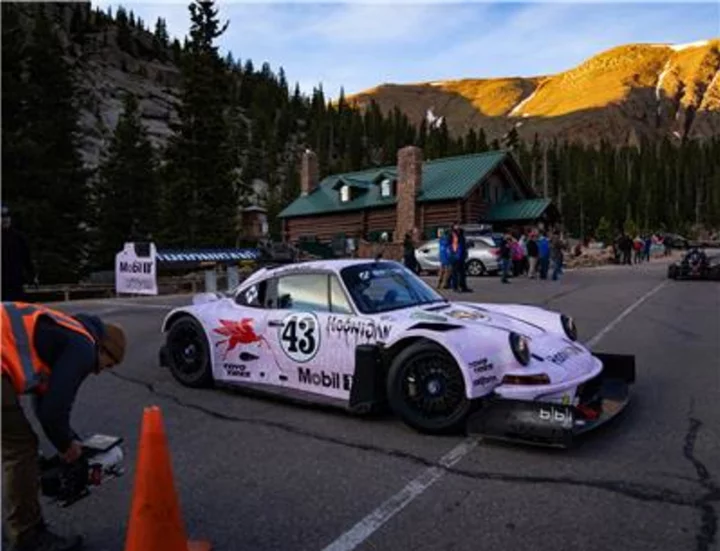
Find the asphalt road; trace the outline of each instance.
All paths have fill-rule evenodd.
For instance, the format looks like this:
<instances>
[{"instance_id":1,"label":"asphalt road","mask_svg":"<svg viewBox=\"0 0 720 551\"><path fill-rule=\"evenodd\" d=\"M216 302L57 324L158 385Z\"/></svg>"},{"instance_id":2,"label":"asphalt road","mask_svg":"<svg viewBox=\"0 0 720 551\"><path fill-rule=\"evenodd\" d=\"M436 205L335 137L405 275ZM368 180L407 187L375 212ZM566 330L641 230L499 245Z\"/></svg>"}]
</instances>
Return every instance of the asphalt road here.
<instances>
[{"instance_id":1,"label":"asphalt road","mask_svg":"<svg viewBox=\"0 0 720 551\"><path fill-rule=\"evenodd\" d=\"M217 550L369 551L374 550L549 550L717 550L720 481L720 284L714 282L672 282L666 279L666 264L660 261L631 267L616 266L567 272L560 282L520 280L502 286L496 278L473 280L474 294L460 297L481 302L519 301L565 312L576 318L583 341L592 341L594 350L636 354L638 375L633 404L625 415L572 450L561 451L486 442L477 438L420 436L392 417L363 419L340 413L215 390L199 391L182 388L157 363L160 322L169 305L188 301L188 297L101 301L64 305L65 310L96 312L127 326L131 343L128 359L116 373L92 378L81 390L72 421L79 432L117 434L126 437L127 475L96 490L92 496L68 509L45 506L48 519L61 529L85 532L90 550L122 550L132 493L135 454L143 406L160 405L169 437L176 483L189 536L209 539Z\"/></svg>"}]
</instances>

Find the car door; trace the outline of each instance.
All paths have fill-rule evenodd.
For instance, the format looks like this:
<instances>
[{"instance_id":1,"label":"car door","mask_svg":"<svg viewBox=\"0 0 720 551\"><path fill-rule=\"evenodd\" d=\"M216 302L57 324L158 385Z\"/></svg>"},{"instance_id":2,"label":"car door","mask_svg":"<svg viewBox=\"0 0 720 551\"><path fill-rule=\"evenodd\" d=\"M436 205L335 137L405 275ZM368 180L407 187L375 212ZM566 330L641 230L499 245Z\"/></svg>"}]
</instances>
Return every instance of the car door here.
<instances>
[{"instance_id":1,"label":"car door","mask_svg":"<svg viewBox=\"0 0 720 551\"><path fill-rule=\"evenodd\" d=\"M353 312L333 273L314 273L288 274L276 278L274 285L275 304L268 317L269 334L279 351L278 362L281 368L284 386L315 394L343 399L348 399L352 381L354 350L339 347L333 338L330 329L341 315Z\"/></svg>"},{"instance_id":2,"label":"car door","mask_svg":"<svg viewBox=\"0 0 720 551\"><path fill-rule=\"evenodd\" d=\"M215 312L211 321L213 325L209 331L212 347L214 373L217 379L233 383L270 383L277 375L277 368L273 369L272 354L266 334L267 330L267 311L264 304L267 293L267 281L262 281L240 289L232 299L222 301Z\"/></svg>"}]
</instances>

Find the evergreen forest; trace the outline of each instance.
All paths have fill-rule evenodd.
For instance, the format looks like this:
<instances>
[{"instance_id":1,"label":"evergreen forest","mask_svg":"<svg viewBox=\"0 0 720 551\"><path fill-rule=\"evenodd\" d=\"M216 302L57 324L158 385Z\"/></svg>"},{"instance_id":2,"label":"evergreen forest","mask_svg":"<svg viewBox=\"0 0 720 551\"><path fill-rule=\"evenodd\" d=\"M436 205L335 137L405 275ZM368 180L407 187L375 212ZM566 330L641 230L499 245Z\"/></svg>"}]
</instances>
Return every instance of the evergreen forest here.
<instances>
[{"instance_id":1,"label":"evergreen forest","mask_svg":"<svg viewBox=\"0 0 720 551\"><path fill-rule=\"evenodd\" d=\"M78 3L65 4L70 13L69 37L73 43L107 39L110 28L116 32L118 47L137 56L175 63L182 73L180 118L165 149L152 148L140 119L138 99L127 93L121 115L100 166L90 171L81 161L78 124L80 99L75 76L76 65L70 62L55 20L39 8L27 26L16 4L2 3L2 94L3 202L13 209L13 218L30 242L42 283L72 283L91 271L110 269L124 241L152 239L162 248L231 247L238 244L237 207L247 201L249 183L258 178L269 185L268 207L271 234L280 234L275 215L299 194L300 155L307 147L317 152L322 175L396 163L397 150L411 143L422 148L427 159L509 148L540 195L546 194L559 204L568 233L577 237L591 235L607 240L623 227L629 232L665 230L688 234L693 226L720 227L720 136L702 142L665 139L658 143L641 142L637 147L601 143L598 148L563 142L521 141L513 130L501 140L489 140L480 127L454 139L445 125L412 124L398 109L383 114L376 103L362 111L349 104L343 94L331 103L319 85L307 96L289 82L283 69L221 55L216 42L233 22L223 21L214 2L192 2L188 7L190 27L184 43L169 37L164 19L153 22L153 27L122 8L113 14ZM152 35L152 49L141 48L137 36Z\"/></svg>"}]
</instances>

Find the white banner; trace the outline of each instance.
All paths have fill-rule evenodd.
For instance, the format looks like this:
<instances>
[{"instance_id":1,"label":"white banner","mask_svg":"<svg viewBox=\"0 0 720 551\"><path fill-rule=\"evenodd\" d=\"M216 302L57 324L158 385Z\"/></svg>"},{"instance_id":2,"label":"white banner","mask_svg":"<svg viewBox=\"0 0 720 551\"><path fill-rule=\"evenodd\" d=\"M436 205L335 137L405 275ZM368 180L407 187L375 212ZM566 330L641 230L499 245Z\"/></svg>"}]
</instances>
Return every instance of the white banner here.
<instances>
[{"instance_id":1,"label":"white banner","mask_svg":"<svg viewBox=\"0 0 720 551\"><path fill-rule=\"evenodd\" d=\"M116 255L115 275L116 293L121 294L131 294L158 295L157 280L157 268L156 249L154 243L146 244L125 243L123 250ZM136 244L141 248L149 248L146 254L138 254Z\"/></svg>"}]
</instances>

